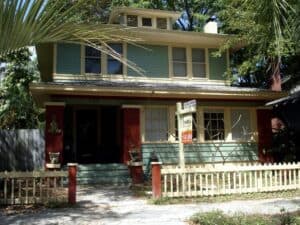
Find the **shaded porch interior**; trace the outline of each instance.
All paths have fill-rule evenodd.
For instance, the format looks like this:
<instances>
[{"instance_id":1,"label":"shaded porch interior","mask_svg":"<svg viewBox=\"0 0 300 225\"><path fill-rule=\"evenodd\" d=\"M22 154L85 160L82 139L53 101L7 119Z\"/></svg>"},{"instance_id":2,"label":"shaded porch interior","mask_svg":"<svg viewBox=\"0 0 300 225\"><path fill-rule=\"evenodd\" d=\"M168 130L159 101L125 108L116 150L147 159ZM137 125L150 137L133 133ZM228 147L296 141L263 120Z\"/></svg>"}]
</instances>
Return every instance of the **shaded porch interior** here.
<instances>
[{"instance_id":1,"label":"shaded porch interior","mask_svg":"<svg viewBox=\"0 0 300 225\"><path fill-rule=\"evenodd\" d=\"M101 106L67 105L64 112L64 144L63 155L64 163L71 162L76 162L82 164L86 164L99 163L103 164L110 163L121 163L122 159L122 121L121 108L118 106L107 106L101 105Z\"/></svg>"}]
</instances>

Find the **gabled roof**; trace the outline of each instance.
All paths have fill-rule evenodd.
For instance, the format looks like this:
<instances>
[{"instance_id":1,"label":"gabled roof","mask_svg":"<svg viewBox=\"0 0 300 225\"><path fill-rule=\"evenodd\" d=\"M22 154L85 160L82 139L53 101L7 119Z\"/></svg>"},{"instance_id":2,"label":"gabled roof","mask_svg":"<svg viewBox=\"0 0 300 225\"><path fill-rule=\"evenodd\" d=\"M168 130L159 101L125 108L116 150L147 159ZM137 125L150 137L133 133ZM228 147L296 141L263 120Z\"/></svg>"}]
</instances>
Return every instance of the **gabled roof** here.
<instances>
[{"instance_id":1,"label":"gabled roof","mask_svg":"<svg viewBox=\"0 0 300 225\"><path fill-rule=\"evenodd\" d=\"M135 8L129 7L117 7L112 9L108 23L112 23L119 15L123 13L135 15L149 16L166 17L171 18L175 20L179 18L181 16L181 12L163 10L153 9Z\"/></svg>"}]
</instances>

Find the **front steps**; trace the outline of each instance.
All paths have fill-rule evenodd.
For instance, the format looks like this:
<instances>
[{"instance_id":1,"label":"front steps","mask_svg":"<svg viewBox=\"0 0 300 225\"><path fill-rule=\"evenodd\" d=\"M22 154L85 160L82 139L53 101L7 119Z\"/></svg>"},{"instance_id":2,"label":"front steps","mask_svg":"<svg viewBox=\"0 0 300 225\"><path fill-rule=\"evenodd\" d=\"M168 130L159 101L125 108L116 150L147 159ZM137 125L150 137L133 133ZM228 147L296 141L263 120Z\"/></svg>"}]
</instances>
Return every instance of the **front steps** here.
<instances>
[{"instance_id":1,"label":"front steps","mask_svg":"<svg viewBox=\"0 0 300 225\"><path fill-rule=\"evenodd\" d=\"M132 181L131 180L129 172L127 165L123 164L111 163L113 164L79 164L78 167L77 178L77 182L79 185L90 184L97 184L118 185L130 185Z\"/></svg>"}]
</instances>

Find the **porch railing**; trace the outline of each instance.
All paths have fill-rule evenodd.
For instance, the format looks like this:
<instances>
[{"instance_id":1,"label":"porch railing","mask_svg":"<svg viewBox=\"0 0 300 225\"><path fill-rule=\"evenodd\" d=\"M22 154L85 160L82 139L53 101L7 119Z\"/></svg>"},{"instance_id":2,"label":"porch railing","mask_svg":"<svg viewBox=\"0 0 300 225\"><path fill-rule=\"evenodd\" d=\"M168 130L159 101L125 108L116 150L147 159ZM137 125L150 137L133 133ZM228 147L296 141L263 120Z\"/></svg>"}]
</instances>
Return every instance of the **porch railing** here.
<instances>
[{"instance_id":1,"label":"porch railing","mask_svg":"<svg viewBox=\"0 0 300 225\"><path fill-rule=\"evenodd\" d=\"M197 166L193 166L182 169L176 167L162 168L160 172L161 174L161 195L169 197L196 196L207 196L242 193L263 192L271 192L276 191L297 189L300 188L300 163L285 163L283 164L247 165L217 165Z\"/></svg>"},{"instance_id":2,"label":"porch railing","mask_svg":"<svg viewBox=\"0 0 300 225\"><path fill-rule=\"evenodd\" d=\"M51 202L63 202L76 203L76 165L72 164L71 166L68 166L68 171L43 171L21 172L0 172L0 205L12 205L37 204Z\"/></svg>"}]
</instances>

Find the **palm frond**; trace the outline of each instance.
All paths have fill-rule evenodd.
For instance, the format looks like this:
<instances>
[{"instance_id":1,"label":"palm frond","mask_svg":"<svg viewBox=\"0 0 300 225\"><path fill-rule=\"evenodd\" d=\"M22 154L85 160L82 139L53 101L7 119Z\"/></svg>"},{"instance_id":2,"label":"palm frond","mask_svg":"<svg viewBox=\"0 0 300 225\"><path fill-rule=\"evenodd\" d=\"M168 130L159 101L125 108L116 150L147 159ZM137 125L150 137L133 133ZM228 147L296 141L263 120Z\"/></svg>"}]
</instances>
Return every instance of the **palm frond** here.
<instances>
[{"instance_id":1,"label":"palm frond","mask_svg":"<svg viewBox=\"0 0 300 225\"><path fill-rule=\"evenodd\" d=\"M74 1L71 7L65 7L65 2L58 0L2 0L0 3L0 56L27 46L43 43L56 42L63 41L79 43L84 43L92 46L102 51L105 49L98 45L111 41L135 43L141 40L136 38L130 30L131 29L119 26L114 26L102 24L86 24L73 22L74 14L84 1ZM106 48L104 52L119 60L138 72L144 73L132 63L114 52L113 50Z\"/></svg>"}]
</instances>

